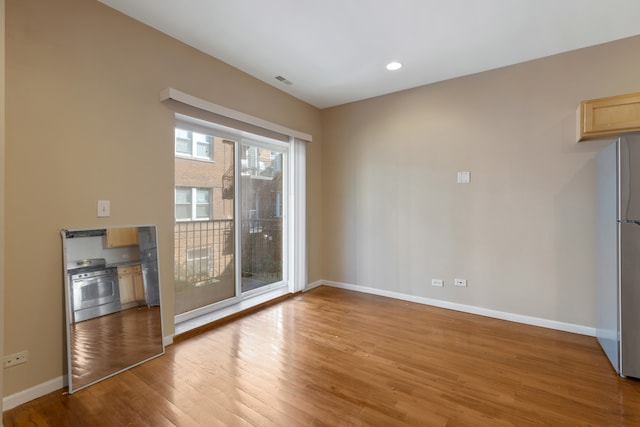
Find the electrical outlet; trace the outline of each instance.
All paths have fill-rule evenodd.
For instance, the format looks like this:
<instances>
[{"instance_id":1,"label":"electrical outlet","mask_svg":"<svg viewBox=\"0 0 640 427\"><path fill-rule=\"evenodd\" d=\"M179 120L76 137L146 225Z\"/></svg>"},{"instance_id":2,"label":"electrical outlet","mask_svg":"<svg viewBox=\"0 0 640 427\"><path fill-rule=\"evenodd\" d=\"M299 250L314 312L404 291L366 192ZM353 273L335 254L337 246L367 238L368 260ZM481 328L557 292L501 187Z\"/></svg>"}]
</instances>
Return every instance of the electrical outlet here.
<instances>
[{"instance_id":1,"label":"electrical outlet","mask_svg":"<svg viewBox=\"0 0 640 427\"><path fill-rule=\"evenodd\" d=\"M455 286L466 287L467 287L467 280L465 279L454 279L454 282Z\"/></svg>"},{"instance_id":2,"label":"electrical outlet","mask_svg":"<svg viewBox=\"0 0 640 427\"><path fill-rule=\"evenodd\" d=\"M28 361L28 351L23 351L6 356L3 359L3 367L6 368L25 363Z\"/></svg>"},{"instance_id":3,"label":"electrical outlet","mask_svg":"<svg viewBox=\"0 0 640 427\"><path fill-rule=\"evenodd\" d=\"M444 285L444 280L440 279L432 279L432 286L441 287L445 286Z\"/></svg>"}]
</instances>

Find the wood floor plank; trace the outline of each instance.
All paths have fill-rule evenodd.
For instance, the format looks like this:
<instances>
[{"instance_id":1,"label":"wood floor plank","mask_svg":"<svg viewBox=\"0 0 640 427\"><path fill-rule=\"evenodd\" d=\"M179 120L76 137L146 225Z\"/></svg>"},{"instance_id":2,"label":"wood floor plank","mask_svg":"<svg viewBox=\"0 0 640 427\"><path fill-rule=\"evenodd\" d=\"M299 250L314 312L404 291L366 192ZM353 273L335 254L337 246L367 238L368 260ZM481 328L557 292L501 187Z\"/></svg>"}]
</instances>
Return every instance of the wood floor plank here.
<instances>
[{"instance_id":1,"label":"wood floor plank","mask_svg":"<svg viewBox=\"0 0 640 427\"><path fill-rule=\"evenodd\" d=\"M165 355L70 395L61 390L3 413L4 426L273 426L526 426L549 425L640 426L640 381L616 376L594 338L332 288L320 287L191 336L167 348Z\"/></svg>"}]
</instances>

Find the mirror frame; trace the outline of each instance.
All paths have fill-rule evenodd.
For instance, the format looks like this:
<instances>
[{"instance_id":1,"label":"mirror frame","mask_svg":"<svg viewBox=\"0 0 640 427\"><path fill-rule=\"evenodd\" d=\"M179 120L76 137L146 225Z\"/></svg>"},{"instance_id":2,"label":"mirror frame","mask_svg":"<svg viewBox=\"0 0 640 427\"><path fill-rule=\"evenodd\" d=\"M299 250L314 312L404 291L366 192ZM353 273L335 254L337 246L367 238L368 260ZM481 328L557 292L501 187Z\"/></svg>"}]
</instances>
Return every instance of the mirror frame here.
<instances>
[{"instance_id":1,"label":"mirror frame","mask_svg":"<svg viewBox=\"0 0 640 427\"><path fill-rule=\"evenodd\" d=\"M73 228L60 230L62 240L65 307L67 355L67 366L68 388L69 394L73 393L108 378L116 375L150 360L165 354L164 332L162 311L162 296L159 266L159 257L157 245L158 227L154 224L145 224L141 225L121 226L107 226L87 228ZM74 305L69 272L69 264L77 260L68 260L68 245L71 238L66 236L70 233L79 233L104 232L102 250L113 249L105 247L107 230L114 229L139 228L152 227L156 244L155 249L155 262L158 267L157 271L159 326L160 335L159 339L160 351L148 357L142 356L140 360L122 363L109 372L89 379L88 382L75 386L73 372L74 362L72 344L72 324L76 323L74 319ZM130 264L135 265L136 260L117 263L107 264L104 268L116 267L120 264ZM79 322L106 317L102 315L77 321ZM130 244L130 248L136 246ZM121 313L126 309L120 309Z\"/></svg>"}]
</instances>

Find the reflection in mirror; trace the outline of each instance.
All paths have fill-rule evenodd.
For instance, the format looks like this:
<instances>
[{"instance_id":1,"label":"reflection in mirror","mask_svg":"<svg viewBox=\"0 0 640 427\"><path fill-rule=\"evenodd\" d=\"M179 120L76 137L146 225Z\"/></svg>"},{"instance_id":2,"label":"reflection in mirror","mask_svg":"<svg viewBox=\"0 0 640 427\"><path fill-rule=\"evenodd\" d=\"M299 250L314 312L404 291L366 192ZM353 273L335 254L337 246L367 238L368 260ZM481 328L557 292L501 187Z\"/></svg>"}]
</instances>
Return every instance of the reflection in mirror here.
<instances>
[{"instance_id":1,"label":"reflection in mirror","mask_svg":"<svg viewBox=\"0 0 640 427\"><path fill-rule=\"evenodd\" d=\"M164 353L160 301L160 289L158 267L156 226L145 226L113 228L62 230L66 303L69 393L71 393Z\"/></svg>"}]
</instances>

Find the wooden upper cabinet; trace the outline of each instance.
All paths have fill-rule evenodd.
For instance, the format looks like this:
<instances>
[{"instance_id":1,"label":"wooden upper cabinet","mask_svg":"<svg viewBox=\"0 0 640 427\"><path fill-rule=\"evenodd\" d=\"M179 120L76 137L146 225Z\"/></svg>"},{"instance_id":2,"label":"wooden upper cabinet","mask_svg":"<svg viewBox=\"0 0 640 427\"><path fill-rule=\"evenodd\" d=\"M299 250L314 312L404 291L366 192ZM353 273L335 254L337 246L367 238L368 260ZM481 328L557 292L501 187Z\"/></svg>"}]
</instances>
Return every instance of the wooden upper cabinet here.
<instances>
[{"instance_id":1,"label":"wooden upper cabinet","mask_svg":"<svg viewBox=\"0 0 640 427\"><path fill-rule=\"evenodd\" d=\"M640 132L640 93L623 95L597 99L582 101L578 109L578 141L613 138L625 133Z\"/></svg>"},{"instance_id":2,"label":"wooden upper cabinet","mask_svg":"<svg viewBox=\"0 0 640 427\"><path fill-rule=\"evenodd\" d=\"M107 243L106 246L109 248L139 245L138 236L138 231L137 227L131 227L129 228L111 228L106 230L106 239Z\"/></svg>"}]
</instances>

